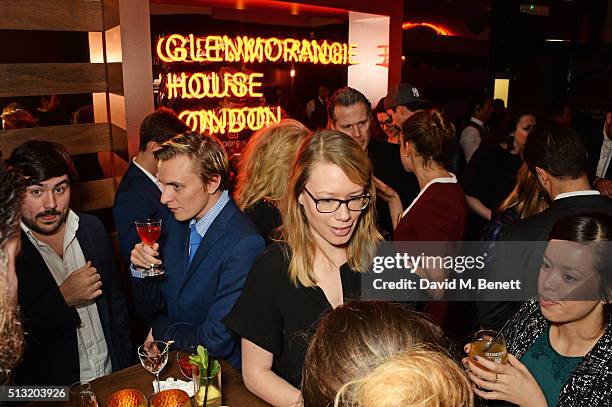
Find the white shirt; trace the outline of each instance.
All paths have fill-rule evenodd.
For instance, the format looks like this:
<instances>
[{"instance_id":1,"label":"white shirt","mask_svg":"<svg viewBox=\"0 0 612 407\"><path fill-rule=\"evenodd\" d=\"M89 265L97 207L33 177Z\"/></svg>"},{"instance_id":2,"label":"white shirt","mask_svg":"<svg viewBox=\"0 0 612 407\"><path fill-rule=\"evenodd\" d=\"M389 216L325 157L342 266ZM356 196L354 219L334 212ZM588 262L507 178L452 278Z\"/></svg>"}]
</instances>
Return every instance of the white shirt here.
<instances>
[{"instance_id":1,"label":"white shirt","mask_svg":"<svg viewBox=\"0 0 612 407\"><path fill-rule=\"evenodd\" d=\"M154 182L157 187L163 192L163 187L162 185L156 177L149 172L143 167L137 163L136 158L135 158L131 161L142 171L143 171L146 176L153 182Z\"/></svg>"},{"instance_id":2,"label":"white shirt","mask_svg":"<svg viewBox=\"0 0 612 407\"><path fill-rule=\"evenodd\" d=\"M457 178L453 173L449 173L451 177L442 177L433 179L425 185L407 209L403 212L402 217L406 216L410 210L415 204L418 200L429 187L435 183L457 183Z\"/></svg>"},{"instance_id":3,"label":"white shirt","mask_svg":"<svg viewBox=\"0 0 612 407\"><path fill-rule=\"evenodd\" d=\"M466 162L469 163L473 154L477 150L480 145L481 141L480 133L476 127L472 126L467 126L462 132L460 138L460 144L463 150ZM471 117L470 121L484 128L485 126L484 122L474 117Z\"/></svg>"},{"instance_id":4,"label":"white shirt","mask_svg":"<svg viewBox=\"0 0 612 407\"><path fill-rule=\"evenodd\" d=\"M604 178L608 169L609 168L612 156L612 141L606 134L606 125L604 122L603 137L603 143L602 145L596 172L596 176L600 178Z\"/></svg>"},{"instance_id":5,"label":"white shirt","mask_svg":"<svg viewBox=\"0 0 612 407\"><path fill-rule=\"evenodd\" d=\"M571 197L578 196L600 195L601 195L599 191L595 190L585 190L583 191L575 191L558 194L554 199L555 200Z\"/></svg>"},{"instance_id":6,"label":"white shirt","mask_svg":"<svg viewBox=\"0 0 612 407\"><path fill-rule=\"evenodd\" d=\"M110 374L112 370L108 349L95 301L91 301L76 308L81 321L81 326L77 328L77 339L81 382L90 381L96 378ZM59 256L50 246L36 238L32 232L25 224L21 222L21 227L42 257L50 271L57 285L60 286L73 271L85 266L86 260L76 236L79 223L79 216L71 210L67 215L63 246L63 257Z\"/></svg>"}]
</instances>

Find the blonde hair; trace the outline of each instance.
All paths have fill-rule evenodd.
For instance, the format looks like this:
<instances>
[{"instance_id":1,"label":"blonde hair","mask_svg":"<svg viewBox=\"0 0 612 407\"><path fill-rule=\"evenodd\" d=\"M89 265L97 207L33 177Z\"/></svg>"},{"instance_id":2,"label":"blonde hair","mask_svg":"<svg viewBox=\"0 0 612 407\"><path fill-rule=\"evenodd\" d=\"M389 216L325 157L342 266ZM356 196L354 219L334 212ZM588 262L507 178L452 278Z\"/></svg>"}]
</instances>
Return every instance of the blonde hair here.
<instances>
[{"instance_id":1,"label":"blonde hair","mask_svg":"<svg viewBox=\"0 0 612 407\"><path fill-rule=\"evenodd\" d=\"M444 341L442 331L422 315L397 303L378 301L350 301L330 311L322 318L309 344L304 363L301 389L306 406L323 406L332 405L338 392L345 384L366 376L378 365L412 347L423 343L438 344Z\"/></svg>"},{"instance_id":2,"label":"blonde hair","mask_svg":"<svg viewBox=\"0 0 612 407\"><path fill-rule=\"evenodd\" d=\"M277 124L260 130L251 136L247 144L240 160L236 188L234 194L234 199L242 211L265 198L278 204L284 195L290 170L301 142L308 134L308 129L298 121L291 119L286 119Z\"/></svg>"},{"instance_id":3,"label":"blonde hair","mask_svg":"<svg viewBox=\"0 0 612 407\"><path fill-rule=\"evenodd\" d=\"M504 200L497 209L497 213L501 213L514 206L521 220L522 219L537 214L548 208L549 204L549 199L547 194L542 190L538 181L524 162L517 174L517 181L513 190Z\"/></svg>"},{"instance_id":4,"label":"blonde hair","mask_svg":"<svg viewBox=\"0 0 612 407\"><path fill-rule=\"evenodd\" d=\"M367 272L382 237L376 228L375 219L375 189L371 164L366 154L350 136L334 130L320 130L312 133L303 141L290 175L286 193L281 205L281 210L283 217L283 236L290 250L289 278L294 285L300 284L306 287L315 286L313 267L316 244L311 232L303 209L298 200L308 181L315 165L319 163L330 163L339 167L352 182L364 186L365 191L371 196L371 202L362 212L347 247L348 266L356 272Z\"/></svg>"},{"instance_id":5,"label":"blonde hair","mask_svg":"<svg viewBox=\"0 0 612 407\"><path fill-rule=\"evenodd\" d=\"M470 383L463 371L451 357L442 349L429 345L418 345L383 362L365 376L345 384L337 393L334 403L334 407L346 406L361 407L469 407L474 405L474 398Z\"/></svg>"},{"instance_id":6,"label":"blonde hair","mask_svg":"<svg viewBox=\"0 0 612 407\"><path fill-rule=\"evenodd\" d=\"M220 176L220 181L219 190L227 189L229 182L229 166L226 153L220 141L213 137L189 131L175 136L162 144L160 148L154 152L155 158L160 161L166 161L174 158L178 156L185 156L192 160L195 172L199 175L203 183L206 184L212 180L214 176Z\"/></svg>"}]
</instances>

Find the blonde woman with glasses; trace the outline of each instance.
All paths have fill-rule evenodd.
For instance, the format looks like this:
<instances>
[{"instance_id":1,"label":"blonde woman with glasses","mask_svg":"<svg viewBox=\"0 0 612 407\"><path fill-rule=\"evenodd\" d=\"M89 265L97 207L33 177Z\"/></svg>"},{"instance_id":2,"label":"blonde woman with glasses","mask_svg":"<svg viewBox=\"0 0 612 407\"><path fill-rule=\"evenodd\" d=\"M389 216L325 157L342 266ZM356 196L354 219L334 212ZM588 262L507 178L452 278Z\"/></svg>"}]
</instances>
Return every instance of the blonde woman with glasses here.
<instances>
[{"instance_id":1,"label":"blonde woman with glasses","mask_svg":"<svg viewBox=\"0 0 612 407\"><path fill-rule=\"evenodd\" d=\"M284 224L283 241L272 244L258 260L251 271L244 290L233 310L223 322L242 339L242 367L244 381L248 389L274 406L302 406L302 399L300 390L301 374L308 334L323 313L361 295L360 274L367 271L381 239L374 222L374 187L371 166L367 156L356 142L345 134L331 130L322 130L309 135L303 142L290 175L285 198L282 207Z\"/></svg>"}]
</instances>

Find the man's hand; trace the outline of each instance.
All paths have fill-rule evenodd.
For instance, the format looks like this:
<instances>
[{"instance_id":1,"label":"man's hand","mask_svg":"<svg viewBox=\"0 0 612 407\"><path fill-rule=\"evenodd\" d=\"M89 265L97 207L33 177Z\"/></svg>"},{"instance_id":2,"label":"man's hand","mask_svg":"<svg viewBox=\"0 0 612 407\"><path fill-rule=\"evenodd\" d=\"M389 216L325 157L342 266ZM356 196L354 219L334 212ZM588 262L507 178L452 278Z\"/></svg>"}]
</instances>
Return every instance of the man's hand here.
<instances>
[{"instance_id":1,"label":"man's hand","mask_svg":"<svg viewBox=\"0 0 612 407\"><path fill-rule=\"evenodd\" d=\"M91 266L91 261L87 261L86 265L72 272L62 284L59 288L61 293L65 300L68 306L72 307L81 305L96 298L102 294L100 276L97 272L96 268Z\"/></svg>"},{"instance_id":2,"label":"man's hand","mask_svg":"<svg viewBox=\"0 0 612 407\"><path fill-rule=\"evenodd\" d=\"M599 179L595 184L595 188L603 195L607 197L612 198L612 180L603 179Z\"/></svg>"},{"instance_id":3,"label":"man's hand","mask_svg":"<svg viewBox=\"0 0 612 407\"><path fill-rule=\"evenodd\" d=\"M153 265L160 265L161 261L155 257L159 255L157 250L159 246L156 242L152 245L148 245L143 243L137 243L131 253L130 259L133 265L140 268L149 269Z\"/></svg>"}]
</instances>

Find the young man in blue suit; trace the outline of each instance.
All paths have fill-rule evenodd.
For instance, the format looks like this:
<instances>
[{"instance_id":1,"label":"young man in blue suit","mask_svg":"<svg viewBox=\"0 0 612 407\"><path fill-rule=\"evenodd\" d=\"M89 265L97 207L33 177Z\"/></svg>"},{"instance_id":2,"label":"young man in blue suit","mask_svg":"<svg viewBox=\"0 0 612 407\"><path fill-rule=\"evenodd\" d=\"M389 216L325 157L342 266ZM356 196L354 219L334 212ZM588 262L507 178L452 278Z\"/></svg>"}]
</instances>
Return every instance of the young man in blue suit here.
<instances>
[{"instance_id":1,"label":"young man in blue suit","mask_svg":"<svg viewBox=\"0 0 612 407\"><path fill-rule=\"evenodd\" d=\"M193 132L186 132L164 143L154 156L159 160L157 176L163 187L161 202L167 206L173 214L165 226L167 239L163 245L148 246L141 243L136 244L131 254L132 287L136 311L152 328L147 339L174 340L178 349L199 344L206 346L213 356L225 359L236 368L240 368L240 344L220 321L229 313L242 290L247 276L256 258L265 246L264 240L249 219L238 208L228 194L229 168L226 154L219 140ZM164 277L145 277L137 270L147 268L152 264L160 264L157 248L161 248L165 270Z\"/></svg>"},{"instance_id":2,"label":"young man in blue suit","mask_svg":"<svg viewBox=\"0 0 612 407\"><path fill-rule=\"evenodd\" d=\"M160 145L174 136L188 130L187 125L177 117L173 111L165 108L160 108L146 117L141 124L139 133L140 139L138 154L131 162L118 187L113 207L113 214L118 234L122 259L129 269L130 261L130 253L136 243L140 242L135 226L135 221L147 219L162 219L162 235L159 240L160 244L164 243L165 233L164 223L170 215L168 208L160 202L162 186L156 178L157 170L157 161L154 156L154 151L159 149Z\"/></svg>"},{"instance_id":3,"label":"young man in blue suit","mask_svg":"<svg viewBox=\"0 0 612 407\"><path fill-rule=\"evenodd\" d=\"M96 217L71 210L69 206L72 181L76 175L74 165L65 149L57 143L33 140L22 144L11 153L8 163L22 173L27 183L27 191L21 207L21 252L15 261L18 280L18 296L26 339L26 346L22 362L15 371L14 380L17 385L69 385L75 382L92 380L128 366L133 359L127 307L111 245L103 225Z\"/></svg>"}]
</instances>

